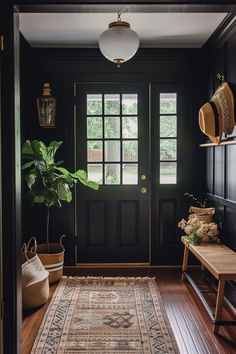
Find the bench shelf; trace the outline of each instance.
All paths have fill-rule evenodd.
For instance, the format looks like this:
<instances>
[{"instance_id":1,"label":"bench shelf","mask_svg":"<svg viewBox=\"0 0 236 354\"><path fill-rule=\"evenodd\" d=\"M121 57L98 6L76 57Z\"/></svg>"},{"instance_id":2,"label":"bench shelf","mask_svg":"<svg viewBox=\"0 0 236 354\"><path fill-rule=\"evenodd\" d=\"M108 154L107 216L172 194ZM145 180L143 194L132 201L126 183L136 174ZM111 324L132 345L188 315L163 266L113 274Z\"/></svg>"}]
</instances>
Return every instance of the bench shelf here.
<instances>
[{"instance_id":1,"label":"bench shelf","mask_svg":"<svg viewBox=\"0 0 236 354\"><path fill-rule=\"evenodd\" d=\"M186 278L190 283L193 288L207 311L214 324L213 327L213 332L217 334L221 325L228 326L232 326L236 325L236 320L229 321L225 321L221 319L222 315L222 308L224 296L225 281L230 280L236 280L236 253L224 245L223 244L203 243L199 245L193 245L188 242L183 235L181 239L184 245L184 253L182 269L182 279ZM188 264L189 252L191 252L201 263L202 269L207 269L218 281L217 296L215 309L215 313L212 312L207 302L198 288L191 276L187 271Z\"/></svg>"}]
</instances>

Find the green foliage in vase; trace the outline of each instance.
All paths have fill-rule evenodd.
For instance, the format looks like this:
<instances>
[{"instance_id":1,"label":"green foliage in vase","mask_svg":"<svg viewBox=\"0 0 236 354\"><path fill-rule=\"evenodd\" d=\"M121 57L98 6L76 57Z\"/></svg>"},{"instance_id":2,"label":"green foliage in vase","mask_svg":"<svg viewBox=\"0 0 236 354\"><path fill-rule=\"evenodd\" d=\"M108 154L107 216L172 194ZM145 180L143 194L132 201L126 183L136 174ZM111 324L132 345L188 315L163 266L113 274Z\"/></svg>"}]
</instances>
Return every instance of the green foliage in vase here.
<instances>
[{"instance_id":1,"label":"green foliage in vase","mask_svg":"<svg viewBox=\"0 0 236 354\"><path fill-rule=\"evenodd\" d=\"M192 194L190 194L186 192L185 194L184 192L184 196L189 197L191 199L198 205L202 208L205 208L206 207L207 199L206 197L203 201L202 199L202 201L198 199Z\"/></svg>"}]
</instances>

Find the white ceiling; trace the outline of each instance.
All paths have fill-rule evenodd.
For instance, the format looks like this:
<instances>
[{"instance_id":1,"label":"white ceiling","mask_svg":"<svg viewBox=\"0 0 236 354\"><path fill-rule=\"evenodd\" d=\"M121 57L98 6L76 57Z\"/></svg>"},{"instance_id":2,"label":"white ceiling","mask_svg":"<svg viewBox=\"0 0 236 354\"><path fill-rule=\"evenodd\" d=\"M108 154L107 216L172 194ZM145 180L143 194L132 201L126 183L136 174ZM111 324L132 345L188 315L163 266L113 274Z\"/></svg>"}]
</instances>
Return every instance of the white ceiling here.
<instances>
[{"instance_id":1,"label":"white ceiling","mask_svg":"<svg viewBox=\"0 0 236 354\"><path fill-rule=\"evenodd\" d=\"M225 13L126 13L122 15L122 19L130 22L131 28L137 32L141 41L141 47L158 47L169 48L167 47L197 48L201 47L211 35L227 14ZM31 46L54 47L97 47L98 37L107 27L110 22L116 19L117 15L113 13L20 13L20 30Z\"/></svg>"}]
</instances>

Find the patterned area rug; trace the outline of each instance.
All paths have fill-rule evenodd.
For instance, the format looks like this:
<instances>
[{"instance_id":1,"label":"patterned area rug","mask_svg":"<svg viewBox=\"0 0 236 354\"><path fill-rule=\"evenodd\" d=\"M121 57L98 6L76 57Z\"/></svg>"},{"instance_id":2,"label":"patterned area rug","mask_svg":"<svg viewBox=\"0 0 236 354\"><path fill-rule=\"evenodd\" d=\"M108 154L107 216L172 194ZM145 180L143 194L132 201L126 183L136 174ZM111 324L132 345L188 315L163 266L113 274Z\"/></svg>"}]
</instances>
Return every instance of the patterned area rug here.
<instances>
[{"instance_id":1,"label":"patterned area rug","mask_svg":"<svg viewBox=\"0 0 236 354\"><path fill-rule=\"evenodd\" d=\"M122 278L66 277L61 280L45 315L31 353L38 354L52 354L56 353L65 354L91 354L109 354L114 353L130 354L155 353L168 354L179 353L168 319L162 304L161 298L154 278Z\"/></svg>"}]
</instances>

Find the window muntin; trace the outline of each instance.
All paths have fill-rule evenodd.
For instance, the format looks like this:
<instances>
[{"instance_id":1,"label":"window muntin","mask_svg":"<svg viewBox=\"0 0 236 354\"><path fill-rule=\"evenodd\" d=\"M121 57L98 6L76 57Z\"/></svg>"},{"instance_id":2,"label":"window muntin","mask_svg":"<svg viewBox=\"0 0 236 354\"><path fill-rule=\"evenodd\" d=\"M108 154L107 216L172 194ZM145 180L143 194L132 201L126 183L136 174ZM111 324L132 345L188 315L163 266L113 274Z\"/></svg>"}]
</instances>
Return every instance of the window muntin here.
<instances>
[{"instance_id":1,"label":"window muntin","mask_svg":"<svg viewBox=\"0 0 236 354\"><path fill-rule=\"evenodd\" d=\"M177 106L177 93L160 93L159 96L160 107L159 111L160 133L159 145L160 151L159 159L160 165L160 184L177 184L177 121L178 117Z\"/></svg>"},{"instance_id":2,"label":"window muntin","mask_svg":"<svg viewBox=\"0 0 236 354\"><path fill-rule=\"evenodd\" d=\"M112 185L127 185L138 184L138 96L136 93L128 94L87 94L87 166L88 176L90 180L96 180L99 184Z\"/></svg>"}]
</instances>

